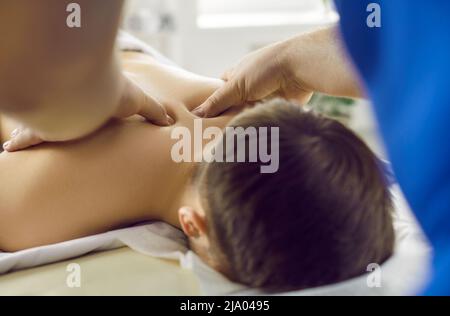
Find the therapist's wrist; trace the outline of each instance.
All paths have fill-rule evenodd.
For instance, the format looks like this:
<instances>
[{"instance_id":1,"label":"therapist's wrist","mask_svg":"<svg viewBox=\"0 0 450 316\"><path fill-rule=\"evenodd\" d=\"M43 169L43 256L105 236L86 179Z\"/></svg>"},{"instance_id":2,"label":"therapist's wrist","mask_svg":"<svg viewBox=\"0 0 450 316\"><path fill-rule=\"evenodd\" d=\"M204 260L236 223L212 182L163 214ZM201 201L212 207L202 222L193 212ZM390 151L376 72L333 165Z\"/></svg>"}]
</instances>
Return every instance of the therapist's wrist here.
<instances>
[{"instance_id":1,"label":"therapist's wrist","mask_svg":"<svg viewBox=\"0 0 450 316\"><path fill-rule=\"evenodd\" d=\"M316 83L321 81L317 77L317 73L321 73L320 64L321 64L320 57L320 48L312 33L306 33L308 34L303 34L290 39L285 42L285 47L283 68L286 74L291 80L296 82L302 89L310 91L317 91L319 88Z\"/></svg>"},{"instance_id":2,"label":"therapist's wrist","mask_svg":"<svg viewBox=\"0 0 450 316\"><path fill-rule=\"evenodd\" d=\"M290 75L295 79L296 83L304 89L336 96L355 97L363 97L364 95L359 79L353 66L345 51L336 27L331 27L308 33L303 34L289 40L287 45L286 56L291 71Z\"/></svg>"}]
</instances>

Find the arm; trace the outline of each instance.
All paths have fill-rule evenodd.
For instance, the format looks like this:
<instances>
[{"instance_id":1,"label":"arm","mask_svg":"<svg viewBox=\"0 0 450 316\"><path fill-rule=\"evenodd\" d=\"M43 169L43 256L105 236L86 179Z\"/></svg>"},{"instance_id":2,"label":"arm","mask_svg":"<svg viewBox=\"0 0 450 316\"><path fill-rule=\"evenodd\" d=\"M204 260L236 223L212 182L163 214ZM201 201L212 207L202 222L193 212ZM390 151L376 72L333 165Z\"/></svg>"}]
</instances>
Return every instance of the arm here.
<instances>
[{"instance_id":1,"label":"arm","mask_svg":"<svg viewBox=\"0 0 450 316\"><path fill-rule=\"evenodd\" d=\"M303 104L309 101L313 91L342 96L359 97L363 94L354 71L342 48L335 28L330 28L295 37L289 40L271 45L248 55L235 67L225 73L223 79L228 82L223 88L217 91L201 106L193 112L200 116L214 116L234 105L240 105L277 95L289 99L294 99Z\"/></svg>"},{"instance_id":2,"label":"arm","mask_svg":"<svg viewBox=\"0 0 450 316\"><path fill-rule=\"evenodd\" d=\"M141 114L151 121L160 125L168 125L169 121L166 112L162 106L121 73L121 66L114 48L116 35L119 24L123 0L81 0L77 1L81 8L81 28L69 28L66 20L70 12L65 12L70 1L43 0L39 1L18 0L1 2L0 7L0 28L9 30L2 38L2 48L0 52L0 111L22 123L26 128L4 147L10 152L45 141L62 141L80 138L96 130L112 117L122 117L134 114Z\"/></svg>"},{"instance_id":3,"label":"arm","mask_svg":"<svg viewBox=\"0 0 450 316\"><path fill-rule=\"evenodd\" d=\"M82 9L82 28L69 28L66 24L67 15L66 8L70 1L55 1L49 0L35 1L19 0L2 3L0 7L0 28L10 30L2 37L3 47L0 51L0 89L2 111L36 130L44 137L56 140L80 137L96 129L112 115L119 100L122 83L119 66L113 52L114 42L119 22L122 0L112 0L105 6L102 0L84 0L78 1Z\"/></svg>"}]
</instances>

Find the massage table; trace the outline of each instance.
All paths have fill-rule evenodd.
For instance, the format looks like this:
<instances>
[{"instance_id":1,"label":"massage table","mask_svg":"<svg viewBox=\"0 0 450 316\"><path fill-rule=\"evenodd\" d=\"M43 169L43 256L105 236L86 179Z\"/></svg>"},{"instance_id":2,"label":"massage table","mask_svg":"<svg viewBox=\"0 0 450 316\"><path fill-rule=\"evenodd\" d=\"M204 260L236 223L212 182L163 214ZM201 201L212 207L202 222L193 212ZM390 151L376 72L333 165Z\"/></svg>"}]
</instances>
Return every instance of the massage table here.
<instances>
[{"instance_id":1,"label":"massage table","mask_svg":"<svg viewBox=\"0 0 450 316\"><path fill-rule=\"evenodd\" d=\"M186 296L201 295L197 279L191 271L181 268L177 261L151 257L139 253L127 247L123 247L118 249L95 253L60 262L14 272L0 276L0 296L9 295L120 295L175 295ZM81 286L72 288L67 285L66 281L70 273L66 269L70 263L78 263L81 268Z\"/></svg>"}]
</instances>

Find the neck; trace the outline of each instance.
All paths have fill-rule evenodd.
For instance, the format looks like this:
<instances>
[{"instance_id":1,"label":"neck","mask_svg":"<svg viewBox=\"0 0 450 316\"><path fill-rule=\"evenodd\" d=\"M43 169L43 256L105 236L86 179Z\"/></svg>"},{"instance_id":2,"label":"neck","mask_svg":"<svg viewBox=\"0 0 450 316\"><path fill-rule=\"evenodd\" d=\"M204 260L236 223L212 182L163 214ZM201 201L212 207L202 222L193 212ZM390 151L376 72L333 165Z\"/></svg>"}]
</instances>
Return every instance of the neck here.
<instances>
[{"instance_id":1,"label":"neck","mask_svg":"<svg viewBox=\"0 0 450 316\"><path fill-rule=\"evenodd\" d=\"M197 163L182 163L186 164L183 169L181 178L183 179L177 187L173 187L173 192L177 192L170 201L168 201L167 207L161 210L161 213L158 219L178 228L182 228L178 219L178 212L180 208L188 206L193 207L198 207L198 204L196 194L196 190L194 186L191 182L191 179L198 165Z\"/></svg>"},{"instance_id":2,"label":"neck","mask_svg":"<svg viewBox=\"0 0 450 316\"><path fill-rule=\"evenodd\" d=\"M230 120L239 113L239 109L231 108L219 117L211 119L202 119L200 128L196 129L194 120L190 120L188 124L185 125L189 131L192 138L186 141L192 145L189 147L195 151L191 157L191 162L186 162L176 163L172 167L178 169L177 178L173 181L176 185L171 187L171 196L170 201L167 202L165 207L161 208L161 213L158 219L168 223L176 227L180 228L180 224L178 218L178 210L184 206L188 206L200 209L200 204L197 198L196 188L192 185L191 180L196 169L201 164L198 162L194 162L194 157L202 157L203 150L212 140L203 138L203 131L209 127L216 127L223 129ZM201 146L195 146L195 137L200 137ZM200 131L201 135L195 135ZM176 142L174 141L172 145Z\"/></svg>"}]
</instances>

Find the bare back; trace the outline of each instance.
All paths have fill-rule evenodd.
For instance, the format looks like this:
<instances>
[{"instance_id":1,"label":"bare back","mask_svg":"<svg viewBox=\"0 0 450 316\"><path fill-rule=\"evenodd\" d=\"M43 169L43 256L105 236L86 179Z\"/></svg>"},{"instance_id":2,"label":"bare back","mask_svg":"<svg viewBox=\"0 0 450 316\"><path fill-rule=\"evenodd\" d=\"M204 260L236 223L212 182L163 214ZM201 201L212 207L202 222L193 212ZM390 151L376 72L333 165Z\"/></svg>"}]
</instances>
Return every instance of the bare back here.
<instances>
[{"instance_id":1,"label":"bare back","mask_svg":"<svg viewBox=\"0 0 450 316\"><path fill-rule=\"evenodd\" d=\"M198 76L178 69L160 65L147 56L136 53L125 53L123 57L124 67L152 96L165 103L171 116L175 118L176 125L168 127L154 126L138 117L122 121L112 121L95 134L79 141L57 144L46 144L22 152L0 154L0 249L10 251L72 239L147 220L160 219L162 212L176 211L193 167L192 163L174 163L170 155L172 146L175 142L171 137L172 129L182 125L192 129L195 116L189 113L221 85L221 81ZM232 115L203 120L204 127L213 126L224 127ZM174 216L168 220L172 225L179 225ZM12 125L4 120L3 127ZM8 133L8 128L4 128L3 133Z\"/></svg>"}]
</instances>

